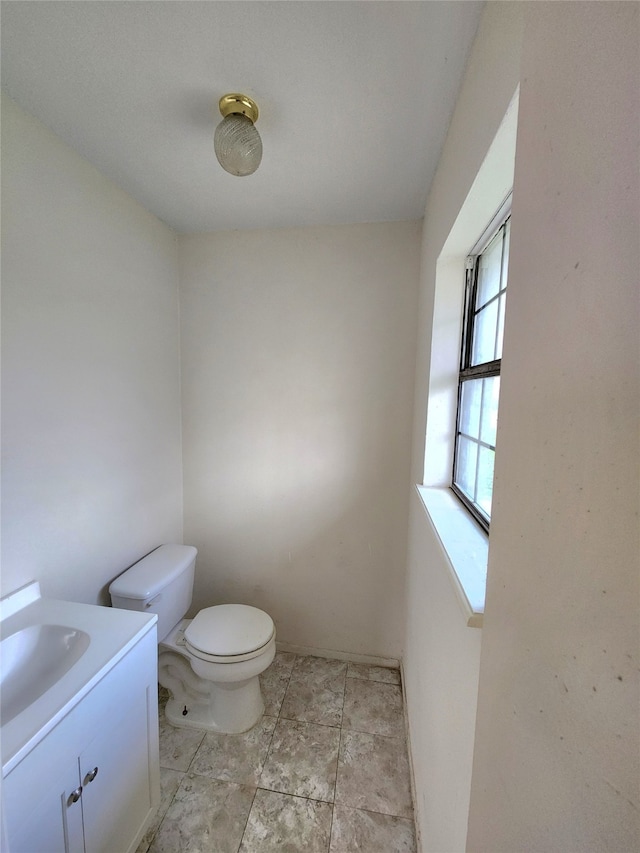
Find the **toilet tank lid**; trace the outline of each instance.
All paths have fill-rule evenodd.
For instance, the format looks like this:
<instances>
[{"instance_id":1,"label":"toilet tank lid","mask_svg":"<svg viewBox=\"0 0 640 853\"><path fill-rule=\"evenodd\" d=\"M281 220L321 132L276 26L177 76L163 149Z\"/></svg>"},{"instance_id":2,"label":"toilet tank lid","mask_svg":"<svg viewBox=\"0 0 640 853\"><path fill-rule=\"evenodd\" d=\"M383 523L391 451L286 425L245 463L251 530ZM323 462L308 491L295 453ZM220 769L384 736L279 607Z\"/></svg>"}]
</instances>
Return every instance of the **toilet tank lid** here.
<instances>
[{"instance_id":1,"label":"toilet tank lid","mask_svg":"<svg viewBox=\"0 0 640 853\"><path fill-rule=\"evenodd\" d=\"M108 589L111 596L141 600L152 598L160 592L166 585L170 583L194 561L197 555L196 547L173 544L167 544L160 546L154 551L136 563L113 581Z\"/></svg>"}]
</instances>

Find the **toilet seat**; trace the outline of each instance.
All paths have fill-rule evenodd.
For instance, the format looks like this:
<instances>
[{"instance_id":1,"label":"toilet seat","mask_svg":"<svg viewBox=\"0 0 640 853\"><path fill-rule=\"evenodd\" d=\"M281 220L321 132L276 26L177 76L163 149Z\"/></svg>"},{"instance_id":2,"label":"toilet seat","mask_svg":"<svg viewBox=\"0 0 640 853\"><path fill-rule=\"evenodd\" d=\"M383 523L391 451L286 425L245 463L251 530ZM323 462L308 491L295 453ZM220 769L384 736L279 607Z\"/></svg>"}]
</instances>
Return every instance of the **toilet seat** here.
<instances>
[{"instance_id":1,"label":"toilet seat","mask_svg":"<svg viewBox=\"0 0 640 853\"><path fill-rule=\"evenodd\" d=\"M246 605L231 604L214 606L202 609L185 629L184 634L186 648L196 657L202 660L219 663L233 663L250 659L262 655L275 636L275 626L270 616L260 609Z\"/></svg>"}]
</instances>

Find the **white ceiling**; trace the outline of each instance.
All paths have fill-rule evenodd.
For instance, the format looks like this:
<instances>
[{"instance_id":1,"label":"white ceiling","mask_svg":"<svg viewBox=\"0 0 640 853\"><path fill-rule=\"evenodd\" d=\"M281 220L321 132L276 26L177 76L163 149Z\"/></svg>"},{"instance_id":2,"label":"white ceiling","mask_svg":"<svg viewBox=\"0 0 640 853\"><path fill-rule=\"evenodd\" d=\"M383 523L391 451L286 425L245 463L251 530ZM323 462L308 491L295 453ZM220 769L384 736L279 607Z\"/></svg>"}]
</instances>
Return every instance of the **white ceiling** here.
<instances>
[{"instance_id":1,"label":"white ceiling","mask_svg":"<svg viewBox=\"0 0 640 853\"><path fill-rule=\"evenodd\" d=\"M60 2L2 2L2 85L8 94L163 221L182 233L228 229L420 219L483 5L477 2L407 2L347 1L236 2L67 0ZM225 173L216 162L212 143L220 95L241 90L258 101L264 152L259 172L241 179Z\"/></svg>"}]
</instances>

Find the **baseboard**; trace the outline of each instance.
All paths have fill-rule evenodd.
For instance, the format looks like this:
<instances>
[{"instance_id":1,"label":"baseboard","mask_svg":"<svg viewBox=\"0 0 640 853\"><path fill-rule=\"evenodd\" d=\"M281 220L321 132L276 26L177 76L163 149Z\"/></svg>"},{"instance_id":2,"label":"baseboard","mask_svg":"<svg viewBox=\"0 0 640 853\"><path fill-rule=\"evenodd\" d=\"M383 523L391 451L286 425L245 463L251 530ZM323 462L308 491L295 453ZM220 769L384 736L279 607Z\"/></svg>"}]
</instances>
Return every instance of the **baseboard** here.
<instances>
[{"instance_id":1,"label":"baseboard","mask_svg":"<svg viewBox=\"0 0 640 853\"><path fill-rule=\"evenodd\" d=\"M400 660L376 656L359 654L334 650L303 646L277 641L276 646L279 651L295 653L301 655L308 655L325 658L334 659L395 669L400 669Z\"/></svg>"},{"instance_id":2,"label":"baseboard","mask_svg":"<svg viewBox=\"0 0 640 853\"><path fill-rule=\"evenodd\" d=\"M423 853L423 847L422 840L417 818L417 801L414 769L413 754L411 743L411 735L409 725L407 696L406 693L406 683L403 662L400 660L401 681L401 685L403 696L403 706L405 730L409 764L411 796L413 808L414 827L416 838L416 847L417 853Z\"/></svg>"}]
</instances>

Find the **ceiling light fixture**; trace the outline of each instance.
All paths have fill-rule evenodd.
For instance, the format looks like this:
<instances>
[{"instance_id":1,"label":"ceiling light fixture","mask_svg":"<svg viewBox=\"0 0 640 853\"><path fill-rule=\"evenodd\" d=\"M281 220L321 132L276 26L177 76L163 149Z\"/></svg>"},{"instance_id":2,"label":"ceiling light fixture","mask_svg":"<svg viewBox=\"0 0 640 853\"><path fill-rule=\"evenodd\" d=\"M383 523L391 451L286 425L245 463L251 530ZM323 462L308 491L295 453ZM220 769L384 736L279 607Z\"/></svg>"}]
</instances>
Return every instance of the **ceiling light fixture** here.
<instances>
[{"instance_id":1,"label":"ceiling light fixture","mask_svg":"<svg viewBox=\"0 0 640 853\"><path fill-rule=\"evenodd\" d=\"M223 169L233 175L240 176L250 175L256 171L262 159L262 140L254 124L257 120L259 113L257 104L250 98L242 94L233 93L225 95L219 100L219 109L223 119L217 127L214 136L214 149L218 160Z\"/></svg>"}]
</instances>

